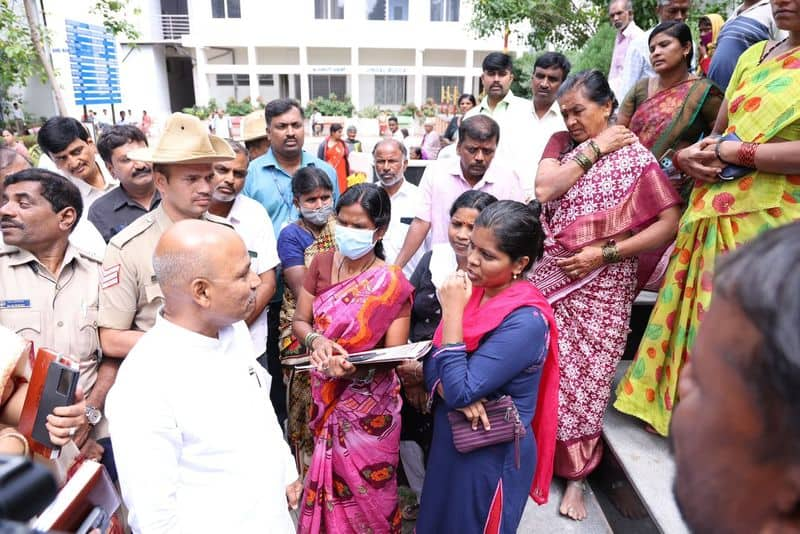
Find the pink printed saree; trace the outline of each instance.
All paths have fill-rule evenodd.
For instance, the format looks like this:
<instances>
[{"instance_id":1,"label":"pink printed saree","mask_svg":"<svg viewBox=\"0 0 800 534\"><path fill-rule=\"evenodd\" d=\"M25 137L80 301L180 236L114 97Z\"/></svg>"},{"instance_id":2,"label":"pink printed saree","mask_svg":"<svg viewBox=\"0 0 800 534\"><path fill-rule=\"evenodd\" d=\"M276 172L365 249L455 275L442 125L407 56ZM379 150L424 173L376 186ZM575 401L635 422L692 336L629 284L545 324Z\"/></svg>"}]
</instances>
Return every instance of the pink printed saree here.
<instances>
[{"instance_id":1,"label":"pink printed saree","mask_svg":"<svg viewBox=\"0 0 800 534\"><path fill-rule=\"evenodd\" d=\"M390 533L399 532L401 523L397 502L396 468L398 463L401 401L397 376L393 371L377 371L372 380L364 384L349 379L333 379L313 370L311 378L312 398L311 428L315 436L314 452L305 482L298 531L302 533ZM316 297L313 308L315 330L352 352L364 351L379 345L391 323L404 313L409 313L413 288L396 266L379 266L327 288Z\"/></svg>"}]
</instances>

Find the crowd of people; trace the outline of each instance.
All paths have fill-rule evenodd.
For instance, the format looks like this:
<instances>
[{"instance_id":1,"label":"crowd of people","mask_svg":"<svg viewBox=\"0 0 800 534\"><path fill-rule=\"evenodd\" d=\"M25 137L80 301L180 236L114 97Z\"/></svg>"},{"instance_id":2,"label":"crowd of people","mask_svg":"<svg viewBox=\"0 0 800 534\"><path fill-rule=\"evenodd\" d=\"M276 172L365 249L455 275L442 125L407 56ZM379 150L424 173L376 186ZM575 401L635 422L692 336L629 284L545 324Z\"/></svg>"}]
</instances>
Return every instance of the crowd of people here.
<instances>
[{"instance_id":1,"label":"crowd of people","mask_svg":"<svg viewBox=\"0 0 800 534\"><path fill-rule=\"evenodd\" d=\"M194 116L174 112L153 144L141 127L125 123L107 127L97 140L73 117L51 117L36 134L48 168L33 168L9 129L0 152L0 329L68 355L80 364L80 384L73 405L55 409L46 426L56 446L72 441L85 458L103 463L120 489L133 532L400 532L403 519L414 519L418 532L516 532L528 500L546 503L553 476L567 480L559 513L578 522L586 518L585 481L601 462L603 418L628 337L634 300L643 289L659 292L636 355L618 387L614 408L643 420L642 430L674 436L677 469L675 495L691 529L742 532L795 528L800 492L797 475L800 287L800 108L793 104L800 61L800 11L795 0L747 1L724 25L713 15L701 18L701 43L694 43L686 21L690 0L657 0L658 24L645 32L635 26L629 1L613 0L608 14L618 33L610 75L593 70L573 74L565 55L548 51L537 58L531 77L532 101L512 94L511 56L492 52L483 60L483 99L464 94L443 136L427 121L421 151L430 160L418 185L405 178L410 156L395 118L372 150L373 180L350 182L347 153L366 150L354 129L335 124L314 155L305 148L306 117L298 101L282 98L243 118L238 142L220 113L209 128ZM27 386L25 354L3 355L0 389L0 454L29 454L28 439L16 430ZM350 354L428 340L433 346L422 359L378 364L351 362ZM408 484L418 500L401 507L398 484ZM740 58L730 51L752 37ZM728 79L715 78L736 57Z\"/></svg>"}]
</instances>

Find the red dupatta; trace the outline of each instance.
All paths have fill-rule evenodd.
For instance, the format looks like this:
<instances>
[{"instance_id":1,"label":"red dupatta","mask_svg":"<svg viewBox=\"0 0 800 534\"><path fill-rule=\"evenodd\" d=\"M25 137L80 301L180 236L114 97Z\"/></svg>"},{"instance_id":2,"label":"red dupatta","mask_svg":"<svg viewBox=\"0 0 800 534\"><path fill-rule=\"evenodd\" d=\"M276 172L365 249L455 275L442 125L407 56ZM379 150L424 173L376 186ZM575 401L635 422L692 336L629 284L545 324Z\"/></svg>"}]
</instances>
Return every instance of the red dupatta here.
<instances>
[{"instance_id":1,"label":"red dupatta","mask_svg":"<svg viewBox=\"0 0 800 534\"><path fill-rule=\"evenodd\" d=\"M537 288L526 281L518 281L484 303L480 304L485 291L483 287L474 287L471 297L465 308L462 322L464 343L468 352L474 352L485 335L495 329L511 313L522 306L533 306L541 312L546 320L549 328L549 346L540 381L536 409L532 425L538 452L536 468L530 494L533 499L540 505L547 502L553 473L558 410L559 371L558 360L558 338L555 318L551 307L547 300ZM440 323L434 335L434 345L441 346L442 338L442 324Z\"/></svg>"}]
</instances>

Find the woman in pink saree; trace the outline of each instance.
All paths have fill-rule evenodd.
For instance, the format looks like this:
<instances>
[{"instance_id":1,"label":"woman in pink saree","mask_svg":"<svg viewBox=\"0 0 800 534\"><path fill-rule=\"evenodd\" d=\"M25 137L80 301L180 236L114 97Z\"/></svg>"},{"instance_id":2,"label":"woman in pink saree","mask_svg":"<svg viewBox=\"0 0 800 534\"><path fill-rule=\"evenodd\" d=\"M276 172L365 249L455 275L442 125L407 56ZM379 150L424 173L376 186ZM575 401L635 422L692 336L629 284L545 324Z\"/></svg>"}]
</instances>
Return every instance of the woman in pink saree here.
<instances>
[{"instance_id":1,"label":"woman in pink saree","mask_svg":"<svg viewBox=\"0 0 800 534\"><path fill-rule=\"evenodd\" d=\"M536 180L536 196L543 205L542 221L546 236L544 257L531 271L529 278L545 295L553 308L559 332L560 369L559 414L554 472L569 481L560 508L561 513L575 520L585 519L586 511L583 499L584 479L598 464L602 455L601 434L603 417L617 365L624 351L637 277L637 254L667 244L677 232L680 198L652 155L627 128L607 124L617 102L603 74L593 69L572 76L560 87L558 99L568 131L554 134L543 153Z\"/></svg>"},{"instance_id":2,"label":"woman in pink saree","mask_svg":"<svg viewBox=\"0 0 800 534\"><path fill-rule=\"evenodd\" d=\"M311 371L312 409L310 426L315 437L314 450L305 482L298 530L302 533L394 533L400 531L401 519L398 507L396 473L399 451L401 398L399 379L391 366L355 366L344 358L348 353L363 351L379 346L394 346L406 343L409 335L412 287L398 267L384 264L380 241L390 221L390 201L386 191L372 184L359 184L348 189L337 202L336 250L318 254L311 263L298 300L293 322L294 335L308 347L316 369Z\"/></svg>"}]
</instances>

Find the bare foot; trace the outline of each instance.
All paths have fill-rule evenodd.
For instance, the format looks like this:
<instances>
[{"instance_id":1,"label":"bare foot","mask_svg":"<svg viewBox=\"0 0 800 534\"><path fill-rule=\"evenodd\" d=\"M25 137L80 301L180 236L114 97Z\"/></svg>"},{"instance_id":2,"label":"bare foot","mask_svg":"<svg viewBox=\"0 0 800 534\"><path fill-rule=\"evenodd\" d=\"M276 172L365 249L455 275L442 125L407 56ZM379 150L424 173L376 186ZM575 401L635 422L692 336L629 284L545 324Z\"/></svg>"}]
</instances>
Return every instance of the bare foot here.
<instances>
[{"instance_id":1,"label":"bare foot","mask_svg":"<svg viewBox=\"0 0 800 534\"><path fill-rule=\"evenodd\" d=\"M565 490L559 509L561 514L577 521L583 521L587 516L583 495L585 488L585 481L582 479L574 481L568 481Z\"/></svg>"}]
</instances>

